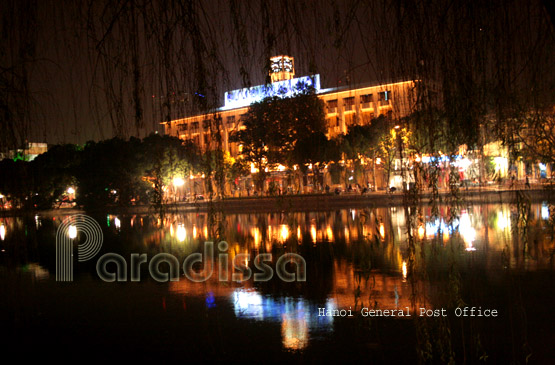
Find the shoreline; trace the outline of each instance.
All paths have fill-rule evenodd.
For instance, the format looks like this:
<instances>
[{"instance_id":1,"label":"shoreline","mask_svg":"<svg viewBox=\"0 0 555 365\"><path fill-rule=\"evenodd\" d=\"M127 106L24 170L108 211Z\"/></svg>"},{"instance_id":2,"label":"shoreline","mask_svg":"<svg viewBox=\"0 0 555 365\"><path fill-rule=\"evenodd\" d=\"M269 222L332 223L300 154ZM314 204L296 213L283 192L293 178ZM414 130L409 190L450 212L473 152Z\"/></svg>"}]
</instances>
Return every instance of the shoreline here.
<instances>
[{"instance_id":1,"label":"shoreline","mask_svg":"<svg viewBox=\"0 0 555 365\"><path fill-rule=\"evenodd\" d=\"M402 206L405 196L402 192L389 193L381 192L373 192L362 195L354 193L345 193L340 195L330 194L313 194L228 198L220 200L192 202L182 202L166 205L167 214L187 212L206 212L213 210L231 213L252 213L295 211L325 211L341 209L369 207L375 208L379 207ZM490 204L515 203L519 196L528 199L532 202L549 201L555 201L555 190L548 189L506 190L472 188L458 191L461 204ZM15 216L29 214L40 214L46 216L54 216L64 214L75 214L89 212L84 209L74 207L43 210L24 211L20 210L6 210L1 212L2 216ZM154 212L150 206L141 205L128 207L106 207L100 210L90 212L106 212L124 214L148 214ZM419 205L429 205L432 195L428 192L424 192L418 197ZM439 191L438 203L443 204L453 197L447 191Z\"/></svg>"}]
</instances>

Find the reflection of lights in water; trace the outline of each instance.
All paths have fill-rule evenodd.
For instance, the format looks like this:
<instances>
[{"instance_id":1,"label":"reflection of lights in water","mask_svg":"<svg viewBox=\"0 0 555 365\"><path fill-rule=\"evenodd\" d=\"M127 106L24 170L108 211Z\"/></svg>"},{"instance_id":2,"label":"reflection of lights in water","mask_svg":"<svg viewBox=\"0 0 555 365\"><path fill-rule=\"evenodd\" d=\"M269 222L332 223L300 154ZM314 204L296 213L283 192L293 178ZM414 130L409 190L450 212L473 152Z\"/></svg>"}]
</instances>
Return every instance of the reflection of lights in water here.
<instances>
[{"instance_id":1,"label":"reflection of lights in water","mask_svg":"<svg viewBox=\"0 0 555 365\"><path fill-rule=\"evenodd\" d=\"M380 223L379 228L379 232L381 237L384 238L385 236L385 228L383 223Z\"/></svg>"},{"instance_id":2,"label":"reflection of lights in water","mask_svg":"<svg viewBox=\"0 0 555 365\"><path fill-rule=\"evenodd\" d=\"M332 230L330 226L329 225L326 229L326 233L328 241L333 241L333 234Z\"/></svg>"},{"instance_id":3,"label":"reflection of lights in water","mask_svg":"<svg viewBox=\"0 0 555 365\"><path fill-rule=\"evenodd\" d=\"M281 225L280 232L280 236L282 241L286 241L288 239L289 235L290 234L289 229L287 225Z\"/></svg>"},{"instance_id":4,"label":"reflection of lights in water","mask_svg":"<svg viewBox=\"0 0 555 365\"><path fill-rule=\"evenodd\" d=\"M419 239L423 239L425 234L425 230L423 226L424 225L420 225L418 229L418 235Z\"/></svg>"},{"instance_id":5,"label":"reflection of lights in water","mask_svg":"<svg viewBox=\"0 0 555 365\"><path fill-rule=\"evenodd\" d=\"M548 220L550 215L549 211L549 207L546 202L542 203L541 212L541 218L544 220Z\"/></svg>"},{"instance_id":6,"label":"reflection of lights in water","mask_svg":"<svg viewBox=\"0 0 555 365\"><path fill-rule=\"evenodd\" d=\"M232 300L236 317L263 321L281 322L281 327L282 343L285 348L297 350L305 348L308 343L309 329L309 325L322 325L326 326L333 322L333 317L311 317L311 311L305 309L305 302L301 300L289 298L284 298L280 300L262 295L258 291L237 289L233 293ZM331 306L327 302L326 307L334 310L337 306Z\"/></svg>"},{"instance_id":7,"label":"reflection of lights in water","mask_svg":"<svg viewBox=\"0 0 555 365\"><path fill-rule=\"evenodd\" d=\"M34 220L35 218L36 228L38 229L40 224L39 217L38 215L35 215Z\"/></svg>"},{"instance_id":8,"label":"reflection of lights in water","mask_svg":"<svg viewBox=\"0 0 555 365\"><path fill-rule=\"evenodd\" d=\"M114 222L115 227L118 229L121 227L121 222L119 218L117 217L115 217Z\"/></svg>"},{"instance_id":9,"label":"reflection of lights in water","mask_svg":"<svg viewBox=\"0 0 555 365\"><path fill-rule=\"evenodd\" d=\"M3 223L2 225L1 223L0 228L0 238L1 240L5 240L6 230L6 228Z\"/></svg>"},{"instance_id":10,"label":"reflection of lights in water","mask_svg":"<svg viewBox=\"0 0 555 365\"><path fill-rule=\"evenodd\" d=\"M263 307L262 302L262 296L258 292L254 291L236 290L233 294L234 307L235 315L241 318L252 318L261 320L264 319Z\"/></svg>"},{"instance_id":11,"label":"reflection of lights in water","mask_svg":"<svg viewBox=\"0 0 555 365\"><path fill-rule=\"evenodd\" d=\"M212 308L216 307L215 298L213 292L209 292L206 294L205 303L207 308Z\"/></svg>"},{"instance_id":12,"label":"reflection of lights in water","mask_svg":"<svg viewBox=\"0 0 555 365\"><path fill-rule=\"evenodd\" d=\"M174 235L174 233L173 224L170 224L170 236L173 237Z\"/></svg>"},{"instance_id":13,"label":"reflection of lights in water","mask_svg":"<svg viewBox=\"0 0 555 365\"><path fill-rule=\"evenodd\" d=\"M29 271L33 274L35 278L39 280L43 280L48 279L49 275L49 271L38 264L34 263L30 263L27 267Z\"/></svg>"},{"instance_id":14,"label":"reflection of lights in water","mask_svg":"<svg viewBox=\"0 0 555 365\"><path fill-rule=\"evenodd\" d=\"M509 212L505 210L506 211L504 211L499 210L497 214L497 228L501 230L510 229L511 224L510 223L510 219Z\"/></svg>"},{"instance_id":15,"label":"reflection of lights in water","mask_svg":"<svg viewBox=\"0 0 555 365\"><path fill-rule=\"evenodd\" d=\"M288 349L296 350L300 350L306 347L308 343L308 333L309 335L307 320L303 317L297 317L284 314L283 316L281 329L283 346Z\"/></svg>"},{"instance_id":16,"label":"reflection of lights in water","mask_svg":"<svg viewBox=\"0 0 555 365\"><path fill-rule=\"evenodd\" d=\"M206 225L204 228L204 235L206 239L208 236L208 230Z\"/></svg>"},{"instance_id":17,"label":"reflection of lights in water","mask_svg":"<svg viewBox=\"0 0 555 365\"><path fill-rule=\"evenodd\" d=\"M405 278L406 280L407 274L407 265L405 261L403 261L402 264L402 272L403 278Z\"/></svg>"},{"instance_id":18,"label":"reflection of lights in water","mask_svg":"<svg viewBox=\"0 0 555 365\"><path fill-rule=\"evenodd\" d=\"M193 230L192 235L193 233L193 238L196 239L198 234L197 230L196 225L193 225Z\"/></svg>"},{"instance_id":19,"label":"reflection of lights in water","mask_svg":"<svg viewBox=\"0 0 555 365\"><path fill-rule=\"evenodd\" d=\"M261 241L261 236L258 227L254 227L252 228L251 229L251 235L252 235L254 240L254 244L255 248L258 248Z\"/></svg>"},{"instance_id":20,"label":"reflection of lights in water","mask_svg":"<svg viewBox=\"0 0 555 365\"><path fill-rule=\"evenodd\" d=\"M351 210L352 221L353 220L355 220L356 210L352 209L354 210Z\"/></svg>"},{"instance_id":21,"label":"reflection of lights in water","mask_svg":"<svg viewBox=\"0 0 555 365\"><path fill-rule=\"evenodd\" d=\"M297 238L300 242L302 239L302 238L300 226L298 226L297 229Z\"/></svg>"},{"instance_id":22,"label":"reflection of lights in water","mask_svg":"<svg viewBox=\"0 0 555 365\"><path fill-rule=\"evenodd\" d=\"M346 242L349 242L350 238L350 233L347 227L344 228L345 238Z\"/></svg>"},{"instance_id":23,"label":"reflection of lights in water","mask_svg":"<svg viewBox=\"0 0 555 365\"><path fill-rule=\"evenodd\" d=\"M425 227L425 233L427 238L431 239L437 235L440 231L443 232L443 238L444 240L448 240L449 235L450 227L446 225L443 219L438 218L432 221L426 222Z\"/></svg>"},{"instance_id":24,"label":"reflection of lights in water","mask_svg":"<svg viewBox=\"0 0 555 365\"><path fill-rule=\"evenodd\" d=\"M459 231L467 247L466 248L467 251L474 251L473 243L476 237L476 232L472 226L471 223L469 214L465 211L463 211L460 217Z\"/></svg>"},{"instance_id":25,"label":"reflection of lights in water","mask_svg":"<svg viewBox=\"0 0 555 365\"><path fill-rule=\"evenodd\" d=\"M77 231L76 226L72 225L70 225L68 231L68 235L70 239L75 239L77 236Z\"/></svg>"},{"instance_id":26,"label":"reflection of lights in water","mask_svg":"<svg viewBox=\"0 0 555 365\"><path fill-rule=\"evenodd\" d=\"M315 225L311 225L310 231L313 244L314 243L316 243L316 229Z\"/></svg>"},{"instance_id":27,"label":"reflection of lights in water","mask_svg":"<svg viewBox=\"0 0 555 365\"><path fill-rule=\"evenodd\" d=\"M186 231L185 227L181 224L179 224L176 231L176 236L178 240L178 241L183 242L185 241L186 235Z\"/></svg>"}]
</instances>

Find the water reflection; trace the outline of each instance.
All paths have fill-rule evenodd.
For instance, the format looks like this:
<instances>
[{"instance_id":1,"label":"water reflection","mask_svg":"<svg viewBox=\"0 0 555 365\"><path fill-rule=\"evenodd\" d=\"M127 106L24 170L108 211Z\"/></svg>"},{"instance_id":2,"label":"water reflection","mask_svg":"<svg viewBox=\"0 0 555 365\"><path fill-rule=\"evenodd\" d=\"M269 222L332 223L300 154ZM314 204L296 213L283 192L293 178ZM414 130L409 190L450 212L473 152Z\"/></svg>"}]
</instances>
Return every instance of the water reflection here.
<instances>
[{"instance_id":1,"label":"water reflection","mask_svg":"<svg viewBox=\"0 0 555 365\"><path fill-rule=\"evenodd\" d=\"M205 213L170 214L162 219L144 215L103 215L95 218L102 223L106 252L116 252L126 259L133 253L146 253L149 259L158 253L165 252L175 255L181 263L188 254L202 252L205 241L227 241L226 249L215 249L214 256L205 258L215 268L210 279L201 283L194 283L181 276L179 281L168 283L164 290L164 307L167 295L181 298L184 304L189 297L200 298L206 310L219 310L221 303L227 303L235 319L279 325L283 349L303 350L322 332L334 331L337 318L317 315L321 307L330 310L350 308L393 309L408 308L414 313L419 307L434 308L451 299L438 294L436 280L454 280L453 268L504 276L506 269L529 271L552 268L552 259L555 246L549 204L532 204L526 212L527 227L521 230L522 212L510 205L482 205L466 206L456 217L448 207L442 206L437 213L427 206L420 207L417 224L408 228L404 209L398 207L367 209L349 209L332 211L254 214L222 214L212 217ZM0 232L3 265L15 264L24 272L39 280L51 280L55 269L54 233L65 217L46 217L36 215L29 217L6 217L1 219ZM237 257L244 267L255 271L253 260L259 253L273 253L270 265L275 269L276 258L287 252L299 253L307 261L307 283L285 283L276 278L266 282L232 280L234 273L244 279L243 273L233 267ZM416 249L409 247L409 234L416 239ZM89 274L95 272L93 266L79 269ZM75 229L70 230L71 238L80 239Z\"/></svg>"}]
</instances>

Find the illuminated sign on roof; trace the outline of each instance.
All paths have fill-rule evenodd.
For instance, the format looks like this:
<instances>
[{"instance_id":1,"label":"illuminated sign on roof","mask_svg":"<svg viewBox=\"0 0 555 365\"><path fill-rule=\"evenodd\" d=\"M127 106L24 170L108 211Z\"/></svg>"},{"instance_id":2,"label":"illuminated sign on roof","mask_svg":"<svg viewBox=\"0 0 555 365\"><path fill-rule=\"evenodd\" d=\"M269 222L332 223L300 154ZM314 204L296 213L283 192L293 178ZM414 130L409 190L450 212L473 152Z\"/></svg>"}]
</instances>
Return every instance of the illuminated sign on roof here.
<instances>
[{"instance_id":1,"label":"illuminated sign on roof","mask_svg":"<svg viewBox=\"0 0 555 365\"><path fill-rule=\"evenodd\" d=\"M267 97L277 96L282 97L290 97L300 92L304 87L309 86L313 87L316 93L320 93L320 78L318 74L313 76L307 76L276 82L266 85L262 85L225 92L225 105L223 109L230 109L248 106L253 103L258 102Z\"/></svg>"}]
</instances>

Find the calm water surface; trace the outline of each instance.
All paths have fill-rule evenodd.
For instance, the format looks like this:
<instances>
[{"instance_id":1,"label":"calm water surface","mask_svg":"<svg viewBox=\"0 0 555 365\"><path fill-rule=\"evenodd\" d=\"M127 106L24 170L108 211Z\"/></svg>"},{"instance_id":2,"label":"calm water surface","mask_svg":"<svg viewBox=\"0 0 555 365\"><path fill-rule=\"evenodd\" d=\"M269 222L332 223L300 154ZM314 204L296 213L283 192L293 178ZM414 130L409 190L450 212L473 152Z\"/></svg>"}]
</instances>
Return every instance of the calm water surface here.
<instances>
[{"instance_id":1,"label":"calm water surface","mask_svg":"<svg viewBox=\"0 0 555 365\"><path fill-rule=\"evenodd\" d=\"M456 211L444 206L434 215L430 207L421 207L410 223L403 207L352 209L321 212L258 214L221 214L193 213L169 215L162 219L145 215L94 215L103 230L104 241L101 252L91 262L75 263L74 282L55 282L55 233L65 216L1 217L1 329L7 350L24 359L57 358L190 359L291 361L324 360L369 360L380 363L418 360L440 364L453 359L458 363L513 361L549 362L553 358L554 328L554 247L553 213L546 202L526 206L506 205L472 205ZM159 283L150 277L147 264L142 265L140 282L131 282L128 268L128 282L110 283L102 281L96 273L96 259L106 252L118 253L130 263L132 253L147 254L148 261L158 253L171 253L181 262L192 253L202 252L206 241L228 242L227 251L214 250L212 277L201 283L192 282L181 273L178 281ZM272 253L271 267L275 269L276 259L289 252L301 255L306 260L306 282L285 282L276 276L267 282L231 281L231 274L247 275L233 269L233 263L245 265L258 272L252 261L259 253ZM457 317L455 308L496 309L498 317ZM411 317L363 317L363 309L402 310ZM229 281L218 280L223 268L217 254L227 254ZM443 308L446 317L420 317L421 307L439 314ZM353 317L321 316L342 309L351 310ZM80 232L75 239L76 244L85 240ZM107 268L115 272L115 264Z\"/></svg>"}]
</instances>

